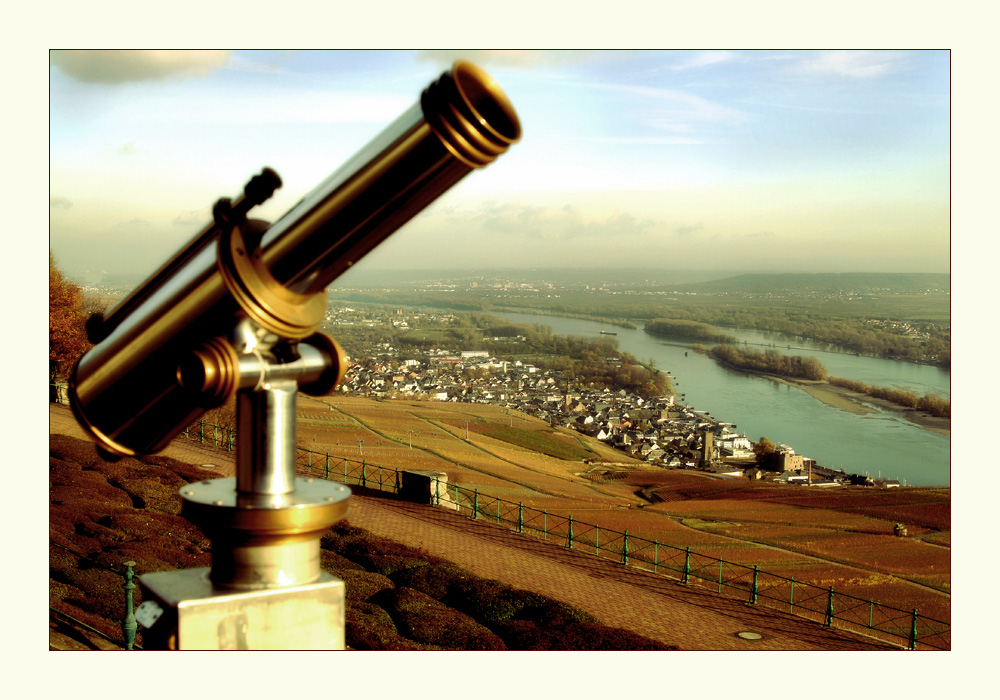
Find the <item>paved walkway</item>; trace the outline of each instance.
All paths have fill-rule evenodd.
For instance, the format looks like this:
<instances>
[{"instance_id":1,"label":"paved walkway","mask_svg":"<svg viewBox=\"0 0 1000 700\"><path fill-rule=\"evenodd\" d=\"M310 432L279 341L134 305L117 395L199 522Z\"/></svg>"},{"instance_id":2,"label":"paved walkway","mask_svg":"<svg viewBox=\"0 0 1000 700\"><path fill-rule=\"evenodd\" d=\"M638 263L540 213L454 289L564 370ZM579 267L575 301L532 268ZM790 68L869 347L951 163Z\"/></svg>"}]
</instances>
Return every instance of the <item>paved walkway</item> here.
<instances>
[{"instance_id":1,"label":"paved walkway","mask_svg":"<svg viewBox=\"0 0 1000 700\"><path fill-rule=\"evenodd\" d=\"M684 650L708 651L723 650L869 650L890 649L888 645L800 618L757 607L700 588L684 586L676 580L627 567L481 521L475 521L451 511L362 493L356 488L348 518L351 523L369 531L448 560L476 574L561 600L597 617L604 624L626 629ZM221 475L233 474L233 453L179 438L162 454L191 464L212 465ZM50 432L84 437L67 407L54 405L50 410ZM754 632L762 638L749 641L737 636L742 632Z\"/></svg>"}]
</instances>

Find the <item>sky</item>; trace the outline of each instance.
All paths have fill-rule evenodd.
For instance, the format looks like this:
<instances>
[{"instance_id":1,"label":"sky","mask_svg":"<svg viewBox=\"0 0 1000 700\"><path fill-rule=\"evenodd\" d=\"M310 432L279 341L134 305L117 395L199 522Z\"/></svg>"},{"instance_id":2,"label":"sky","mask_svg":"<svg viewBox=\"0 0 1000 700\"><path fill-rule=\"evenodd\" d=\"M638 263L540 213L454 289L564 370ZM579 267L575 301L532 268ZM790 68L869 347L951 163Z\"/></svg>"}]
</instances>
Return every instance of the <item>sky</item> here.
<instances>
[{"instance_id":1,"label":"sky","mask_svg":"<svg viewBox=\"0 0 1000 700\"><path fill-rule=\"evenodd\" d=\"M475 43L498 46L612 46L614 50L462 52L497 78L520 113L525 137L488 169L472 174L361 262L358 268L600 266L811 271L947 271L952 262L956 464L973 464L976 429L988 408L981 376L971 377L982 358L983 300L995 298L996 200L995 11L986 3L958 1L930 12L912 2L847 0L836 3L656 3L656 10L629 2L589 8L519 1L474 9ZM285 5L234 12L231 5L178 0L167 7L101 0L96 3L26 5L3 50L8 101L6 150L15 156L0 173L8 215L6 298L15 301L14 326L33 346L9 343L14 395L31 401L31 431L44 431L47 403L37 388L46 374L42 210L48 194L48 244L61 267L80 282L111 274L145 275L204 226L216 198L235 195L263 165L278 169L286 185L261 214L273 220L403 111L458 54L420 51L232 51L118 56L89 62L51 52L52 47L144 45L200 47L229 43L264 46L445 46L465 43L467 15L434 0L416 3ZM976 513L990 513L989 490L970 488L975 471L954 470L955 526L967 535L955 541L954 576L960 582L982 574ZM975 599L956 598L953 618L963 620L963 653L948 660L970 678L986 667L978 657L989 641ZM927 674L916 656L900 656L867 680L948 692L954 673ZM806 677L794 673L775 676L753 658L726 656L740 679L766 684L770 693L792 697ZM19 423L13 463L38 464L38 441L23 440ZM35 517L42 534L45 511L24 500L11 517ZM586 685L608 693L621 691L618 679L587 677ZM718 47L711 50L630 51L629 46ZM44 571L44 546L17 549ZM45 469L37 469L31 486L46 494ZM816 689L826 698L844 694L835 682ZM850 50L768 50L768 46L824 47ZM538 658L538 677L550 677L550 664ZM31 303L17 309L27 281ZM243 673L259 689L267 678Z\"/></svg>"},{"instance_id":2,"label":"sky","mask_svg":"<svg viewBox=\"0 0 1000 700\"><path fill-rule=\"evenodd\" d=\"M86 284L108 274L146 274L207 224L215 199L239 195L245 182L265 165L279 172L285 185L256 215L273 221L419 99L421 90L460 57L477 63L494 77L518 109L524 137L493 164L466 177L361 262L368 269L426 268L452 270L540 267L656 267L681 270L744 269L749 272L948 272L950 267L950 51L944 50L608 50L412 51L408 50L134 51L53 51L50 55L50 250L69 277Z\"/></svg>"}]
</instances>

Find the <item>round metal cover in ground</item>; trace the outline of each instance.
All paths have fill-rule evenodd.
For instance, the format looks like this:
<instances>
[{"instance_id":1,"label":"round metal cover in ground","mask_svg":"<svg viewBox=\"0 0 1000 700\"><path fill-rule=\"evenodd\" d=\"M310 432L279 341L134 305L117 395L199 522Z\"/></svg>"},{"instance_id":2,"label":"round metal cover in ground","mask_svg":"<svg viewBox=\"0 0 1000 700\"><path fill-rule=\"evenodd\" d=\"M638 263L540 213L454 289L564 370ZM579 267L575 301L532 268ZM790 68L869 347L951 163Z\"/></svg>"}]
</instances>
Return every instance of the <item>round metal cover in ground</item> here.
<instances>
[{"instance_id":1,"label":"round metal cover in ground","mask_svg":"<svg viewBox=\"0 0 1000 700\"><path fill-rule=\"evenodd\" d=\"M755 641L764 638L761 634L755 632L749 631L738 632L737 636L742 639Z\"/></svg>"}]
</instances>

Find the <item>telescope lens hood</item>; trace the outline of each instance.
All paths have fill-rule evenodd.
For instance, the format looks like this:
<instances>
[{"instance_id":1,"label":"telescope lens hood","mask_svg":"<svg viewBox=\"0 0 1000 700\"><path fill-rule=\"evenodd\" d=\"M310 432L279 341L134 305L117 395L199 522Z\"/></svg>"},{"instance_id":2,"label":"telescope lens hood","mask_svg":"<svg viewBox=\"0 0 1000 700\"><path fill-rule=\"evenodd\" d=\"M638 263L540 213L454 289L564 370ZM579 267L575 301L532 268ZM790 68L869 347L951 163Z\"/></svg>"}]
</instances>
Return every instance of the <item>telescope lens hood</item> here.
<instances>
[{"instance_id":1,"label":"telescope lens hood","mask_svg":"<svg viewBox=\"0 0 1000 700\"><path fill-rule=\"evenodd\" d=\"M479 67L460 60L422 93L421 102L424 118L453 155L471 167L480 168L492 162L521 137L521 125L516 112L506 95L495 81Z\"/></svg>"}]
</instances>

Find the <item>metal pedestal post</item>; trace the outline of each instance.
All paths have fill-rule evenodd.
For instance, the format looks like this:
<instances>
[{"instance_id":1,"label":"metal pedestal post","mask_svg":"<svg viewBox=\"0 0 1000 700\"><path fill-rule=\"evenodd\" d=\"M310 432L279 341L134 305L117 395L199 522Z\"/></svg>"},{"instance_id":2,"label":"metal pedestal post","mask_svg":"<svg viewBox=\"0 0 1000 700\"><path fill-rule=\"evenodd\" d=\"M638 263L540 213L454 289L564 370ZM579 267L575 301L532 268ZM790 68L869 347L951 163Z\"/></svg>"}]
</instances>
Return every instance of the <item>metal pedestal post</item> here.
<instances>
[{"instance_id":1,"label":"metal pedestal post","mask_svg":"<svg viewBox=\"0 0 1000 700\"><path fill-rule=\"evenodd\" d=\"M143 603L136 612L137 621L147 629L143 631L144 648L208 650L217 649L276 649L333 650L345 648L344 615L344 582L321 570L319 541L324 531L347 514L350 489L338 483L295 476L295 419L296 381L285 378L270 382L264 370L256 387L237 392L237 476L190 484L182 488L183 514L213 539L212 567L142 575ZM259 361L254 364L255 372L261 372Z\"/></svg>"}]
</instances>

